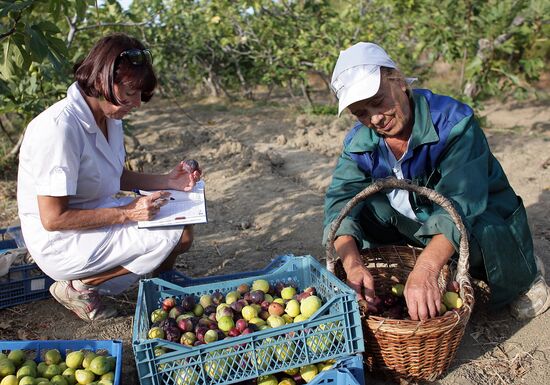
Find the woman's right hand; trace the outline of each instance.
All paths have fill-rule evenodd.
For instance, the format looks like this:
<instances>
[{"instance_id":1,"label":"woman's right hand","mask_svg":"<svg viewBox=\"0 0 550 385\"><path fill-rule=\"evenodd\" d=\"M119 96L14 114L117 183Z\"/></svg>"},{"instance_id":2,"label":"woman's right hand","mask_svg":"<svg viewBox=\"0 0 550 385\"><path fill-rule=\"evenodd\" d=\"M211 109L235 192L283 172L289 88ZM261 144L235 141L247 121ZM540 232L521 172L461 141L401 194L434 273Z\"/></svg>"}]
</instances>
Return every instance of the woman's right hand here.
<instances>
[{"instance_id":1,"label":"woman's right hand","mask_svg":"<svg viewBox=\"0 0 550 385\"><path fill-rule=\"evenodd\" d=\"M159 211L161 207L165 205L169 201L170 193L165 191L158 191L149 195L138 197L124 207L127 219L130 221L144 221L153 219Z\"/></svg>"},{"instance_id":2,"label":"woman's right hand","mask_svg":"<svg viewBox=\"0 0 550 385\"><path fill-rule=\"evenodd\" d=\"M374 280L371 274L361 261L349 263L351 264L344 263L344 269L346 272L348 285L357 292L358 300L365 300L371 305L374 301L375 295L374 284Z\"/></svg>"},{"instance_id":3,"label":"woman's right hand","mask_svg":"<svg viewBox=\"0 0 550 385\"><path fill-rule=\"evenodd\" d=\"M345 271L347 276L347 283L355 292L356 290L358 300L365 300L372 305L375 297L374 280L371 274L364 264L362 260L354 238L346 235L347 236L339 236L334 243L335 249L342 262Z\"/></svg>"}]
</instances>

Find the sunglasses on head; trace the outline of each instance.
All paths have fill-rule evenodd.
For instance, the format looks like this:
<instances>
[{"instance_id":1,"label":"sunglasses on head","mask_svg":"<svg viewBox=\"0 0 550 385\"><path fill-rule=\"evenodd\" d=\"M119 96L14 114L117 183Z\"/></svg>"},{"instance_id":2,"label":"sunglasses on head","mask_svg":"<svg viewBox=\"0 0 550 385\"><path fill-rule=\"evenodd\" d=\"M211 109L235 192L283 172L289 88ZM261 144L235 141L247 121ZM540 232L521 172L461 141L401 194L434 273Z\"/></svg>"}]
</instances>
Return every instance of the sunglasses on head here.
<instances>
[{"instance_id":1,"label":"sunglasses on head","mask_svg":"<svg viewBox=\"0 0 550 385\"><path fill-rule=\"evenodd\" d=\"M139 66L146 64L152 64L153 58L152 60L152 55L149 49L143 49L143 50L135 48L133 49L126 50L120 53L119 57L125 57L129 60L132 65Z\"/></svg>"}]
</instances>

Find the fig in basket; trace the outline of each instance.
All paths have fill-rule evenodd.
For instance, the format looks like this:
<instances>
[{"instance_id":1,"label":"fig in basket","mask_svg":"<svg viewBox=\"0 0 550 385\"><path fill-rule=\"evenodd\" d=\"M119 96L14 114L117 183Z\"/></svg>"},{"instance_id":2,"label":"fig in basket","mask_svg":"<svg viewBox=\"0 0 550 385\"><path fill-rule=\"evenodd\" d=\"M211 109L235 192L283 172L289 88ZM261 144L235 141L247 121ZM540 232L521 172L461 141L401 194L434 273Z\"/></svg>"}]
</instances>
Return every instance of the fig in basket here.
<instances>
[{"instance_id":1,"label":"fig in basket","mask_svg":"<svg viewBox=\"0 0 550 385\"><path fill-rule=\"evenodd\" d=\"M356 120L345 137L332 180L326 192L324 210L324 243L327 247L327 260L330 265L340 258L349 283L362 299L371 300L380 288L375 286L375 272L366 268L361 251L397 245L411 245L422 249L411 266L403 266L404 259L394 261L401 267L410 268L404 291L410 317L414 320L435 318L442 298L437 283L440 271L449 262L459 260L460 276L466 278L469 273L488 284L491 294L489 306L496 307L510 305L512 315L520 319L538 316L550 308L550 289L544 279L543 269L534 254L532 237L524 205L510 184L502 166L492 153L486 137L473 109L459 100L424 89L411 89L411 82L382 47L370 42L360 42L341 51L332 74L331 87L339 101L339 114L347 109ZM462 291L463 299L470 308L473 303L471 291ZM475 244L467 243L474 238Z\"/></svg>"}]
</instances>

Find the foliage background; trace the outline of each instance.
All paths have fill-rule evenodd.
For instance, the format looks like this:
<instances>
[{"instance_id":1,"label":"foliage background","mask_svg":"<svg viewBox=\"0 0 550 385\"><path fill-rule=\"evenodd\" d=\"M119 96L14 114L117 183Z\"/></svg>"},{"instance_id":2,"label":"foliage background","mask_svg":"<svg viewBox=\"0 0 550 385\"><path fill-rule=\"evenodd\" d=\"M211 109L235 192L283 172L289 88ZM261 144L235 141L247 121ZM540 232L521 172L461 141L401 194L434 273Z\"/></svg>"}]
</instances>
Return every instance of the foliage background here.
<instances>
[{"instance_id":1,"label":"foliage background","mask_svg":"<svg viewBox=\"0 0 550 385\"><path fill-rule=\"evenodd\" d=\"M316 76L324 85L319 91L329 94L328 84L332 68L340 50L360 41L373 41L383 46L396 61L405 74L420 77L423 86L452 95L481 108L483 100L491 97L508 98L541 97L532 86L539 78L550 55L548 18L550 3L544 0L366 0L139 0L124 10L116 0L96 1L90 0L0 0L0 156L0 173L13 172L24 128L33 117L65 95L66 89L72 81L72 65L82 58L99 37L114 31L122 31L137 37L153 50L155 67L159 75L161 95L175 98L203 95L269 100L274 89L283 90L293 96L303 97L303 102L313 113L334 113L335 103L320 106L313 104L311 77ZM430 82L442 62L451 70L445 81Z\"/></svg>"}]
</instances>

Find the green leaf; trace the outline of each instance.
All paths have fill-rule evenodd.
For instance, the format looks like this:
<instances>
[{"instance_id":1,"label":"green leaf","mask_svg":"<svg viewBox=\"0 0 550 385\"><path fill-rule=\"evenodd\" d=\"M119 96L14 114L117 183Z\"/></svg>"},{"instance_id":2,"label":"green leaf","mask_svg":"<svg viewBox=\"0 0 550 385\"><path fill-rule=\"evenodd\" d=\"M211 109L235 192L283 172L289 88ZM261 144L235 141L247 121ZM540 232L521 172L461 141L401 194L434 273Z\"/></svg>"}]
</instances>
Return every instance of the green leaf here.
<instances>
[{"instance_id":1,"label":"green leaf","mask_svg":"<svg viewBox=\"0 0 550 385\"><path fill-rule=\"evenodd\" d=\"M8 80L13 76L16 71L16 67L13 59L14 55L15 45L11 39L7 39L3 44L4 57L4 61L0 67L0 71L5 79Z\"/></svg>"},{"instance_id":2,"label":"green leaf","mask_svg":"<svg viewBox=\"0 0 550 385\"><path fill-rule=\"evenodd\" d=\"M33 0L28 0L26 1L15 2L11 1L1 1L0 4L0 17L2 17L6 16L11 12L20 12L31 6L34 2Z\"/></svg>"},{"instance_id":3,"label":"green leaf","mask_svg":"<svg viewBox=\"0 0 550 385\"><path fill-rule=\"evenodd\" d=\"M60 32L59 28L53 23L50 21L45 20L33 25L33 28L36 27L36 29L41 30L50 34L55 34Z\"/></svg>"},{"instance_id":4,"label":"green leaf","mask_svg":"<svg viewBox=\"0 0 550 385\"><path fill-rule=\"evenodd\" d=\"M85 0L76 0L76 13L78 18L80 19L84 19L86 14L86 11L88 7L88 2Z\"/></svg>"},{"instance_id":5,"label":"green leaf","mask_svg":"<svg viewBox=\"0 0 550 385\"><path fill-rule=\"evenodd\" d=\"M29 36L29 44L28 48L32 57L34 61L38 62L42 62L48 54L48 50L49 51L47 42L44 36L41 31L32 26L32 27L26 29Z\"/></svg>"}]
</instances>

